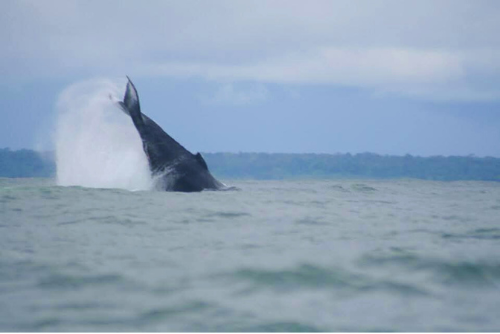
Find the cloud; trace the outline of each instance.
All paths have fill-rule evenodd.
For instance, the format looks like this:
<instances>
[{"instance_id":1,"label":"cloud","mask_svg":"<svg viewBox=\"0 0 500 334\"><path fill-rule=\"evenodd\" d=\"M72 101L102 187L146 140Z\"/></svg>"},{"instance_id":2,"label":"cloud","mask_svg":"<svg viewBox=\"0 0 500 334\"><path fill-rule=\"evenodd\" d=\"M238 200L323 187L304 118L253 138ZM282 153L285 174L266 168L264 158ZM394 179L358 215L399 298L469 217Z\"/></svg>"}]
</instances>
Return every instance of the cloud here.
<instances>
[{"instance_id":1,"label":"cloud","mask_svg":"<svg viewBox=\"0 0 500 334\"><path fill-rule=\"evenodd\" d=\"M0 42L5 47L0 57L0 70L5 78L40 78L53 76L114 75L126 73L134 75L152 76L195 77L228 83L244 81L286 84L320 84L363 88L375 95L396 94L434 100L499 100L500 69L500 36L496 33L500 28L500 3L495 1L429 0L406 2L395 0L356 2L344 0L334 1L234 1L230 0L208 1L187 0L182 2L149 0L146 4L134 1L54 0L5 0L0 3Z\"/></svg>"},{"instance_id":2,"label":"cloud","mask_svg":"<svg viewBox=\"0 0 500 334\"><path fill-rule=\"evenodd\" d=\"M220 86L213 96L209 98L201 98L205 103L219 105L243 106L246 105L260 103L264 101L268 98L268 92L267 88L263 85L252 85L248 87L237 87L235 84L227 83Z\"/></svg>"},{"instance_id":3,"label":"cloud","mask_svg":"<svg viewBox=\"0 0 500 334\"><path fill-rule=\"evenodd\" d=\"M384 49L344 49L332 47L328 47L306 52L287 54L249 64L229 65L223 64L203 63L173 62L157 65L148 70L150 74L155 74L177 76L201 76L208 79L221 80L250 80L283 83L326 83L354 85L398 84L406 82L426 83L438 81L443 82L455 79L463 75L462 65L459 58L452 54L443 52L388 48Z\"/></svg>"},{"instance_id":4,"label":"cloud","mask_svg":"<svg viewBox=\"0 0 500 334\"><path fill-rule=\"evenodd\" d=\"M170 62L139 67L141 75L154 75L186 78L195 77L224 83L239 82L254 82L293 85L318 84L363 88L371 91L374 96L383 96L389 94L396 94L414 98L441 101L487 101L500 99L500 90L494 85L485 85L483 81L486 76L498 81L498 66L491 53L463 53L434 50L423 50L388 48L356 49L343 49L332 47L325 47L305 52L288 54L247 64L230 64L183 62Z\"/></svg>"}]
</instances>

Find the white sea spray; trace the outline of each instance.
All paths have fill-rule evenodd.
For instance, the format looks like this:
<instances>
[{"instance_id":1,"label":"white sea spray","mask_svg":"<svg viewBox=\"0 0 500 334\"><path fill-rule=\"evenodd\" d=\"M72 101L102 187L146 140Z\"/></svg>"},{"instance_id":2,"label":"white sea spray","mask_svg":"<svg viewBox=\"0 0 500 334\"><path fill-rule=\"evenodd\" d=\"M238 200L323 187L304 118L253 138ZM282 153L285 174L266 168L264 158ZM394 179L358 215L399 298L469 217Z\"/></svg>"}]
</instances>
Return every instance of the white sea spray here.
<instances>
[{"instance_id":1,"label":"white sea spray","mask_svg":"<svg viewBox=\"0 0 500 334\"><path fill-rule=\"evenodd\" d=\"M57 184L65 186L80 186L98 188L117 188L131 190L144 190L151 189L152 183L147 160L142 148L141 140L130 118L121 111L116 104L117 100L121 98L125 85L109 79L95 79L74 84L68 87L60 94L57 104L57 118L54 137L56 152L57 178Z\"/></svg>"}]
</instances>

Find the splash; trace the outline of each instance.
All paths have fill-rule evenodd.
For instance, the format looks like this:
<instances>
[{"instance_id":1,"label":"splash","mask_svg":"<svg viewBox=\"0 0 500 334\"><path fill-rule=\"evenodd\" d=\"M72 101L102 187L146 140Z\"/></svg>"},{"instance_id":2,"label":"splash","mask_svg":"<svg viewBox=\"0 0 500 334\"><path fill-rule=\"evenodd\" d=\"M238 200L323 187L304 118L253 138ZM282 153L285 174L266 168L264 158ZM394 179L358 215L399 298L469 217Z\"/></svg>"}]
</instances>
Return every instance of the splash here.
<instances>
[{"instance_id":1,"label":"splash","mask_svg":"<svg viewBox=\"0 0 500 334\"><path fill-rule=\"evenodd\" d=\"M100 79L77 83L68 87L60 94L57 105L58 112L55 133L55 137L57 176L57 184L65 186L79 186L99 188L117 188L131 190L147 190L153 187L147 160L142 148L142 142L131 120L116 106L116 102L123 94L125 83L120 83L107 79Z\"/></svg>"}]
</instances>

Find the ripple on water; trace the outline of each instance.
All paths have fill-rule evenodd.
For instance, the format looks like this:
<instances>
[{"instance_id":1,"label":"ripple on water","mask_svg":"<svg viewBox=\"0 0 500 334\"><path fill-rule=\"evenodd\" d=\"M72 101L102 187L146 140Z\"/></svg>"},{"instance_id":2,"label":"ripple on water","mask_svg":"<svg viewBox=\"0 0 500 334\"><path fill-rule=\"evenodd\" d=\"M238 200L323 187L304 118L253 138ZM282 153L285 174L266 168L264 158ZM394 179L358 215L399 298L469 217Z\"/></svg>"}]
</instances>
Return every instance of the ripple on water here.
<instances>
[{"instance_id":1,"label":"ripple on water","mask_svg":"<svg viewBox=\"0 0 500 334\"><path fill-rule=\"evenodd\" d=\"M478 229L474 229L469 231L465 233L444 233L440 236L445 239L458 239L456 240L464 239L468 239L491 240L496 240L500 239L500 228L480 228Z\"/></svg>"},{"instance_id":2,"label":"ripple on water","mask_svg":"<svg viewBox=\"0 0 500 334\"><path fill-rule=\"evenodd\" d=\"M362 192L373 192L377 191L377 189L373 187L363 184L354 184L350 187L355 191Z\"/></svg>"},{"instance_id":3,"label":"ripple on water","mask_svg":"<svg viewBox=\"0 0 500 334\"><path fill-rule=\"evenodd\" d=\"M311 289L328 290L335 291L343 295L379 291L383 291L405 295L422 296L429 295L426 291L410 284L386 279L380 279L364 274L356 273L340 268L331 268L308 264L304 264L288 269L277 270L255 269L241 269L229 275L234 281L246 283L245 292L252 290L265 290L269 289L279 292L289 292L293 290Z\"/></svg>"},{"instance_id":4,"label":"ripple on water","mask_svg":"<svg viewBox=\"0 0 500 334\"><path fill-rule=\"evenodd\" d=\"M66 220L57 224L60 226L69 225L85 223L108 224L114 224L129 227L131 227L148 224L144 221L136 218L120 216L107 215L105 216L95 216L89 217L82 219L76 219Z\"/></svg>"},{"instance_id":5,"label":"ripple on water","mask_svg":"<svg viewBox=\"0 0 500 334\"><path fill-rule=\"evenodd\" d=\"M500 286L500 263L482 262L459 261L452 259L429 258L415 255L416 254L398 254L394 255L380 256L368 255L363 257L359 262L360 266L383 268L391 267L392 269L406 272L422 273L426 274L436 283L447 288L451 286L466 288L487 288L496 286Z\"/></svg>"},{"instance_id":6,"label":"ripple on water","mask_svg":"<svg viewBox=\"0 0 500 334\"><path fill-rule=\"evenodd\" d=\"M261 324L239 328L234 331L241 332L324 332L325 330L319 328L319 327L303 323L291 321L285 322L266 322Z\"/></svg>"},{"instance_id":7,"label":"ripple on water","mask_svg":"<svg viewBox=\"0 0 500 334\"><path fill-rule=\"evenodd\" d=\"M295 221L296 224L303 225L320 226L329 225L328 223L319 218L309 217L303 217L305 218L300 218Z\"/></svg>"},{"instance_id":8,"label":"ripple on water","mask_svg":"<svg viewBox=\"0 0 500 334\"><path fill-rule=\"evenodd\" d=\"M248 217L252 215L250 214L245 212L227 211L219 211L215 212L212 212L199 217L195 219L194 220L198 222L217 222L221 220L219 219L238 219L244 217ZM193 221L190 219L184 219L183 222L185 223L189 223Z\"/></svg>"},{"instance_id":9,"label":"ripple on water","mask_svg":"<svg viewBox=\"0 0 500 334\"><path fill-rule=\"evenodd\" d=\"M87 287L88 286L94 288L98 286L107 285L123 284L127 281L119 275L115 274L89 275L82 275L54 273L39 279L37 286L42 289L61 290L70 290Z\"/></svg>"},{"instance_id":10,"label":"ripple on water","mask_svg":"<svg viewBox=\"0 0 500 334\"><path fill-rule=\"evenodd\" d=\"M235 218L239 217L252 216L248 213L244 212L238 212L222 211L218 211L220 212L215 212L207 216L213 217L228 218Z\"/></svg>"},{"instance_id":11,"label":"ripple on water","mask_svg":"<svg viewBox=\"0 0 500 334\"><path fill-rule=\"evenodd\" d=\"M142 322L148 323L158 321L163 321L169 318L178 316L184 314L196 313L205 311L213 307L211 304L205 302L199 301L191 301L183 303L173 306L166 306L154 308L144 312L139 315L137 321Z\"/></svg>"},{"instance_id":12,"label":"ripple on water","mask_svg":"<svg viewBox=\"0 0 500 334\"><path fill-rule=\"evenodd\" d=\"M335 191L345 193L349 192L349 190L345 188L341 185L335 185L337 184L330 186L330 190L331 189Z\"/></svg>"},{"instance_id":13,"label":"ripple on water","mask_svg":"<svg viewBox=\"0 0 500 334\"><path fill-rule=\"evenodd\" d=\"M64 193L63 190L60 189L56 187L40 187L42 188L38 188L38 192L41 196L42 198L49 199L57 199L61 198L62 194Z\"/></svg>"},{"instance_id":14,"label":"ripple on water","mask_svg":"<svg viewBox=\"0 0 500 334\"><path fill-rule=\"evenodd\" d=\"M494 286L496 287L500 286L500 264L481 263L463 262L451 262L447 263L439 263L435 265L436 278L443 283L461 287L476 288L485 288Z\"/></svg>"},{"instance_id":15,"label":"ripple on water","mask_svg":"<svg viewBox=\"0 0 500 334\"><path fill-rule=\"evenodd\" d=\"M0 196L0 203L8 203L18 199L18 197L8 193Z\"/></svg>"}]
</instances>

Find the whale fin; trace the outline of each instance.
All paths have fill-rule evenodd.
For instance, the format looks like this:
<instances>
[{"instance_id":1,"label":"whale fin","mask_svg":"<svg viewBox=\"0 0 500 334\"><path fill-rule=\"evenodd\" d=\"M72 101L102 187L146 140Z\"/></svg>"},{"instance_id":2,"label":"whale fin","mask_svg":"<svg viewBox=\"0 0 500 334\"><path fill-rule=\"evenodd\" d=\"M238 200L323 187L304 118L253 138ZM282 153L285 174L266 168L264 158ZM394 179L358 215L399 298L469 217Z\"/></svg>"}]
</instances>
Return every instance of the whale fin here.
<instances>
[{"instance_id":1,"label":"whale fin","mask_svg":"<svg viewBox=\"0 0 500 334\"><path fill-rule=\"evenodd\" d=\"M126 88L126 90L123 101L117 102L121 108L126 114L130 115L132 119L134 124L139 132L140 134L144 127L144 119L140 109L139 97L136 89L134 85L127 75L128 82Z\"/></svg>"},{"instance_id":2,"label":"whale fin","mask_svg":"<svg viewBox=\"0 0 500 334\"><path fill-rule=\"evenodd\" d=\"M208 167L205 161L200 153L198 152L195 156L196 159L201 166L206 170L208 170Z\"/></svg>"}]
</instances>

